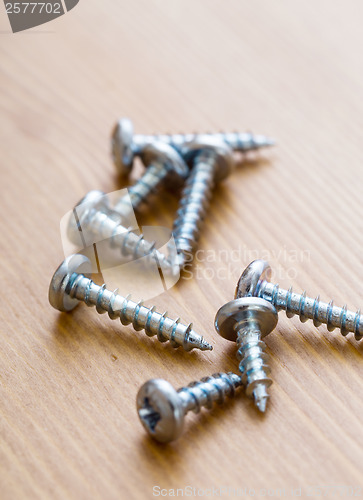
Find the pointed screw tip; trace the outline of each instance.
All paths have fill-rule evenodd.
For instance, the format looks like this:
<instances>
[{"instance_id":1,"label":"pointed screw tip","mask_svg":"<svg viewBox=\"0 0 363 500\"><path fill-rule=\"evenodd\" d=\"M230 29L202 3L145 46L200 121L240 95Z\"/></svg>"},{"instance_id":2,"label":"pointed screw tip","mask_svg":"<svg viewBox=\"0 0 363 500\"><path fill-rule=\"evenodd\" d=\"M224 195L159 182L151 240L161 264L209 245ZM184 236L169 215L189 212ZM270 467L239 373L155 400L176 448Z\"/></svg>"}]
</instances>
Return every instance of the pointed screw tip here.
<instances>
[{"instance_id":1,"label":"pointed screw tip","mask_svg":"<svg viewBox=\"0 0 363 500\"><path fill-rule=\"evenodd\" d=\"M276 141L274 138L263 135L255 135L254 138L254 148L252 149L259 149L267 147L275 146L276 145Z\"/></svg>"},{"instance_id":2,"label":"pointed screw tip","mask_svg":"<svg viewBox=\"0 0 363 500\"><path fill-rule=\"evenodd\" d=\"M257 399L255 400L255 404L259 410L260 412L265 413L267 406L268 397L262 397L264 398Z\"/></svg>"},{"instance_id":3,"label":"pointed screw tip","mask_svg":"<svg viewBox=\"0 0 363 500\"><path fill-rule=\"evenodd\" d=\"M213 346L207 342L205 341L204 340L201 344L200 349L203 351L211 351L213 350Z\"/></svg>"},{"instance_id":4,"label":"pointed screw tip","mask_svg":"<svg viewBox=\"0 0 363 500\"><path fill-rule=\"evenodd\" d=\"M274 138L266 137L265 140L265 145L268 147L277 145L276 144L276 140Z\"/></svg>"}]
</instances>

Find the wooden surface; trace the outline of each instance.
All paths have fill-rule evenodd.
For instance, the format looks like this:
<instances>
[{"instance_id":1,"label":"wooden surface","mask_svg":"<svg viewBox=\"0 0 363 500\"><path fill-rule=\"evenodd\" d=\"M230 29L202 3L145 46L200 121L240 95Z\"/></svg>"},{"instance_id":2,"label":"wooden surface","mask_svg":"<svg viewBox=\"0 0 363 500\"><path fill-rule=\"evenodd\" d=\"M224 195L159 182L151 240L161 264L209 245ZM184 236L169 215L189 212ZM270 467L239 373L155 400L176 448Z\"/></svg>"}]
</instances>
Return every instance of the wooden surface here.
<instances>
[{"instance_id":1,"label":"wooden surface","mask_svg":"<svg viewBox=\"0 0 363 500\"><path fill-rule=\"evenodd\" d=\"M255 257L267 257L280 284L355 308L363 305L362 255L363 113L362 4L358 1L239 1L143 0L138 2L82 0L72 12L30 32L11 35L4 7L0 7L1 112L0 117L1 185L0 249L1 295L0 372L0 499L95 499L152 498L153 488L224 487L255 490L255 498L263 497L263 488L292 499L291 488L301 488L301 497L307 497L311 486L362 486L362 401L363 345L343 336L281 314L277 330L267 338L274 381L267 416L261 417L243 395L219 409L189 417L184 437L168 447L148 440L136 417L135 398L139 386L151 377L166 377L176 388L216 371L237 370L235 347L216 335L212 322L217 309L232 298L240 271ZM214 344L213 353L183 353L81 306L70 314L59 314L49 306L47 295L50 278L64 256L59 231L59 219L90 189L113 191L121 186L109 156L109 134L117 116L131 116L138 132L246 130L269 134L277 139L278 146L253 158L217 189L203 233L193 279L181 280L176 286L147 303L194 323L195 329ZM153 205L153 213L145 213L139 223L170 226L178 203L170 192Z\"/></svg>"}]
</instances>

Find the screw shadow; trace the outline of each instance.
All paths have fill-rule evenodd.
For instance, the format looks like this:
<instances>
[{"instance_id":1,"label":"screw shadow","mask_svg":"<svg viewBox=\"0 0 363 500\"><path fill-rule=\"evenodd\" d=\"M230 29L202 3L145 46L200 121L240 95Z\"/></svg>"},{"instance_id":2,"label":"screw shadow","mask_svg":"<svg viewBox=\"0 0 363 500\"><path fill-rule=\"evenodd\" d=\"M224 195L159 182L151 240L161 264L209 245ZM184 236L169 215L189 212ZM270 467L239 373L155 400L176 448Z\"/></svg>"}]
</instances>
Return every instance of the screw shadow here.
<instances>
[{"instance_id":1,"label":"screw shadow","mask_svg":"<svg viewBox=\"0 0 363 500\"><path fill-rule=\"evenodd\" d=\"M325 325L320 325L319 327L315 327L312 322L302 323L297 318L289 319L283 316L283 312L279 312L279 326L276 331L271 333L267 338L267 344L270 344L272 348L276 347L276 335L279 336L283 335L284 340L292 348L297 351L304 347L307 343L313 349L322 357L336 354L337 352L341 357L360 354L363 352L363 344L355 340L353 332L344 337L338 328L329 333Z\"/></svg>"},{"instance_id":2,"label":"screw shadow","mask_svg":"<svg viewBox=\"0 0 363 500\"><path fill-rule=\"evenodd\" d=\"M60 313L53 326L52 333L53 346L68 350L70 354L78 349L79 344L86 344L91 341L109 352L113 352L117 359L122 361L123 357L132 355L130 351L137 355L137 358L150 355L153 352L156 357L163 356L166 362L174 362L179 359L184 361L187 359L189 363L193 364L207 362L209 367L209 362L207 358L208 354L196 349L189 352L186 351L180 346L174 349L168 341L163 343L159 342L156 336L152 337L148 337L143 331L135 332L131 326L125 326L109 319L110 325L100 323L94 310L94 316L89 322L89 317L85 320L82 319L84 312L81 307L70 313Z\"/></svg>"},{"instance_id":3,"label":"screw shadow","mask_svg":"<svg viewBox=\"0 0 363 500\"><path fill-rule=\"evenodd\" d=\"M168 206L168 214L170 218L175 214L178 208L178 198L180 198L183 186L180 182L175 184L167 180L155 193L153 193L147 203L142 206L138 211L137 218L140 226L147 223L154 222L155 218L151 212L155 212L163 215L163 207ZM271 159L263 157L260 152L252 151L241 153L235 153L236 165L236 171L231 175L241 174L245 174L252 170L259 167L270 166L272 162ZM117 189L127 188L137 181L144 172L144 168L140 159L135 159L135 165L131 178L127 177L123 177L115 173L114 180ZM223 185L219 184L214 189L214 197L219 198L225 192ZM158 195L162 192L162 196Z\"/></svg>"},{"instance_id":4,"label":"screw shadow","mask_svg":"<svg viewBox=\"0 0 363 500\"><path fill-rule=\"evenodd\" d=\"M262 156L260 152L254 151L246 152L235 153L236 168L232 175L242 172L246 170L252 170L259 167L263 168L264 167L268 167L272 165L273 161L270 156L266 157Z\"/></svg>"},{"instance_id":5,"label":"screw shadow","mask_svg":"<svg viewBox=\"0 0 363 500\"><path fill-rule=\"evenodd\" d=\"M146 433L140 423L140 434L144 433L144 436L140 435L139 446L143 456L146 454L151 456L155 459L156 454L160 459L159 464L162 468L162 460L166 460L172 468L175 464L180 464L179 473L185 468L182 467L183 453L187 454L191 448L194 448L196 442L198 442L198 446L203 448L204 442L208 442L216 427L220 427L229 411L237 407L241 409L240 422L245 422L246 428L251 420L256 424L263 423L266 418L266 414L259 412L255 407L252 400L246 397L244 393L244 388L240 387L236 392L235 396L231 398L227 398L224 403L220 405L216 404L210 410L203 408L199 414L188 413L185 418L185 426L184 431L178 440L168 443L159 443Z\"/></svg>"}]
</instances>

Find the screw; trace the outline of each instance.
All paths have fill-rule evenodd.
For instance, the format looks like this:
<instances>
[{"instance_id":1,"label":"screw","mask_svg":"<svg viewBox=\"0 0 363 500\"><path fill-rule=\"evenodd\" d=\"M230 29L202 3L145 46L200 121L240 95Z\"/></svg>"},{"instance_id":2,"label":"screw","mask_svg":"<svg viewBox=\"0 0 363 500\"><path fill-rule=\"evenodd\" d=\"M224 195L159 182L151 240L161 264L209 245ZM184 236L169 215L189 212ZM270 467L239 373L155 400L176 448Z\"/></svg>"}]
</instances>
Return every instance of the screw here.
<instances>
[{"instance_id":1,"label":"screw","mask_svg":"<svg viewBox=\"0 0 363 500\"><path fill-rule=\"evenodd\" d=\"M120 215L109 208L108 200L105 194L100 191L93 190L89 192L79 203L74 209L68 223L68 236L71 241L86 247L90 244L94 243L96 239L109 241L112 248L119 248L123 257L131 257L135 260L147 257L157 263L157 266L167 274L175 276L179 271L179 267L173 264L167 259L163 253L159 252L155 249L155 242L149 242L144 239L143 235L137 235L130 229L126 229L120 222Z\"/></svg>"},{"instance_id":2,"label":"screw","mask_svg":"<svg viewBox=\"0 0 363 500\"><path fill-rule=\"evenodd\" d=\"M173 234L177 250L177 260L181 268L190 261L192 253L196 250L202 224L207 212L215 183L219 182L229 175L235 166L232 150L223 142L210 136L198 136L198 140L184 145L181 151L187 162L193 164L190 175L183 190L176 219L173 225Z\"/></svg>"},{"instance_id":3,"label":"screw","mask_svg":"<svg viewBox=\"0 0 363 500\"><path fill-rule=\"evenodd\" d=\"M311 318L316 328L323 323L327 325L328 331L333 331L336 327L340 328L342 335L345 336L350 332L354 332L355 339L358 341L362 339L363 335L363 317L360 310L356 312L348 311L346 304L342 307L334 306L333 301L327 303L321 302L319 295L314 299L306 296L306 290L301 294L293 293L291 287L287 290L281 289L278 284L269 283L271 271L269 264L263 260L255 260L246 268L241 277L237 287L238 296L252 296L261 297L271 303L278 310L285 310L286 314L289 318L295 315L299 316L301 323Z\"/></svg>"},{"instance_id":4,"label":"screw","mask_svg":"<svg viewBox=\"0 0 363 500\"><path fill-rule=\"evenodd\" d=\"M277 313L274 307L268 302L259 298L255 298L243 297L229 302L219 309L216 315L215 322L216 331L224 338L231 341L236 341L238 346L237 357L240 360L239 369L242 375L243 382L246 387L246 395L254 399L254 403L261 412L265 412L267 403L269 396L267 389L273 383L269 377L270 371L268 364L268 356L265 350L266 346L262 339L270 333L275 327L277 323Z\"/></svg>"},{"instance_id":5,"label":"screw","mask_svg":"<svg viewBox=\"0 0 363 500\"><path fill-rule=\"evenodd\" d=\"M134 135L133 130L133 125L130 119L126 118L121 118L115 126L112 132L112 152L113 160L117 168L121 175L126 176L130 174L133 162L135 156L139 156L141 151L146 145L157 141L161 141L179 150L185 143L199 140L200 134L187 134L148 135L140 134ZM274 145L276 141L263 135L256 135L249 133L244 133L234 132L232 133L222 133L208 134L213 138L224 141L228 145L235 151L244 152ZM201 134L203 136L207 134Z\"/></svg>"},{"instance_id":6,"label":"screw","mask_svg":"<svg viewBox=\"0 0 363 500\"><path fill-rule=\"evenodd\" d=\"M96 306L97 312L101 314L107 312L111 319L119 318L123 325L131 324L136 331L144 330L149 337L156 335L160 342L170 341L173 348L181 346L187 351L197 348L201 350L213 350L212 346L193 330L191 323L187 326L179 322L179 319L174 320L168 317L167 313L161 314L155 311L155 307L145 307L142 302L136 303L129 298L117 294L117 289L113 292L106 289L106 285L99 286L88 277L91 273L91 264L88 258L83 255L75 254L66 258L56 271L51 281L49 291L49 301L52 306L61 311L70 311L76 307L81 300L89 306Z\"/></svg>"},{"instance_id":7,"label":"screw","mask_svg":"<svg viewBox=\"0 0 363 500\"><path fill-rule=\"evenodd\" d=\"M217 373L210 377L206 377L185 387L175 390L170 383L162 379L152 379L145 383L137 393L137 410L141 423L150 436L160 442L165 443L175 440L182 434L185 415L191 410L198 414L202 407L211 408L214 402L222 404L227 396L233 397L236 389L242 385L241 377L232 373Z\"/></svg>"},{"instance_id":8,"label":"screw","mask_svg":"<svg viewBox=\"0 0 363 500\"><path fill-rule=\"evenodd\" d=\"M178 152L167 144L159 141L152 144L146 144L139 152L140 157L147 168L143 175L135 184L128 188L128 196L120 198L114 206L113 210L119 213L123 219L127 219L133 214L134 210L138 210L142 204L146 202L152 193L164 182L166 178L171 176L174 182L183 180L189 175L189 169Z\"/></svg>"}]
</instances>

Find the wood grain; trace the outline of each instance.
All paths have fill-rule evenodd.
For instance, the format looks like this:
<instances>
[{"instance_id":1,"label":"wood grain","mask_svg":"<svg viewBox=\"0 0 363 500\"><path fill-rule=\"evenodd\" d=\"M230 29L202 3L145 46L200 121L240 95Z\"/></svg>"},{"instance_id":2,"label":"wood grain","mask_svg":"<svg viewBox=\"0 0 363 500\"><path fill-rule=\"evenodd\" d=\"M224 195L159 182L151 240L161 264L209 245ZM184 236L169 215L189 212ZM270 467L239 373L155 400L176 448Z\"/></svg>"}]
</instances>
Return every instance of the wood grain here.
<instances>
[{"instance_id":1,"label":"wood grain","mask_svg":"<svg viewBox=\"0 0 363 500\"><path fill-rule=\"evenodd\" d=\"M164 377L177 387L214 372L237 369L234 346L216 335L212 324L216 310L231 298L241 270L255 257L269 258L278 282L357 309L363 301L362 258L363 112L362 3L357 0L278 1L152 0L135 2L82 0L75 9L48 25L16 35L11 34L4 7L0 6L1 109L0 118L1 181L0 272L2 289L0 351L0 495L2 499L93 499L152 498L154 485L164 488L248 488L262 496L260 489L284 490L284 498L294 498L290 489L299 487L306 498L310 486L362 486L362 345L351 339L281 315L277 330L267 338L274 381L268 414L264 417L257 415L250 400L242 396L224 406L189 418L185 436L168 447L156 444L146 437L136 417L135 398L139 386L150 377ZM215 193L191 279L185 279L153 301L157 307L194 324L194 328L214 344L213 353L183 353L81 306L69 315L59 314L48 305L47 292L51 276L63 258L59 227L60 218L90 189L113 191L121 186L109 157L109 134L117 116L131 116L138 132L251 130L277 138L278 147L248 159ZM165 193L141 218L140 223L170 226L178 203L172 193Z\"/></svg>"}]
</instances>

